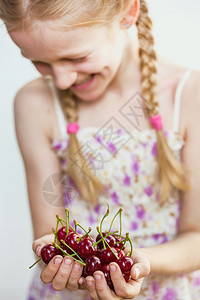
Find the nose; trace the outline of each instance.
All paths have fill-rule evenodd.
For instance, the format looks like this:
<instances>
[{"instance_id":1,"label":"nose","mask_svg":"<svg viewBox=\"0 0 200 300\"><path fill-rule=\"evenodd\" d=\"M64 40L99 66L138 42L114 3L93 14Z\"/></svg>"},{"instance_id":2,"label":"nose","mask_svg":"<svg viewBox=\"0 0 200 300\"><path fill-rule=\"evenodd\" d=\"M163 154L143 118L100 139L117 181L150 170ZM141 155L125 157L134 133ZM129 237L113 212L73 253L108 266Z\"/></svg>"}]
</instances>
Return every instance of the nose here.
<instances>
[{"instance_id":1,"label":"nose","mask_svg":"<svg viewBox=\"0 0 200 300\"><path fill-rule=\"evenodd\" d=\"M65 90L69 88L74 84L77 79L77 72L74 71L73 68L65 64L66 65L62 65L56 64L51 66L53 79L55 84L55 85L58 89Z\"/></svg>"}]
</instances>

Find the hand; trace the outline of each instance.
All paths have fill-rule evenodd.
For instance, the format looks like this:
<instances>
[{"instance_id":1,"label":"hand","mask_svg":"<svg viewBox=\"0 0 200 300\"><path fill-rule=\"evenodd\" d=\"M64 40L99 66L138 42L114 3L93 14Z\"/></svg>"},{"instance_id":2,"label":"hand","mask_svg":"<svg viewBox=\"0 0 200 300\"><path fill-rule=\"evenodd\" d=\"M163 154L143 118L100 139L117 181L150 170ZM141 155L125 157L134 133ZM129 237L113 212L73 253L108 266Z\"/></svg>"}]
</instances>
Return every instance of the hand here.
<instances>
[{"instance_id":1,"label":"hand","mask_svg":"<svg viewBox=\"0 0 200 300\"><path fill-rule=\"evenodd\" d=\"M89 276L84 279L81 277L78 282L85 285L92 300L112 300L129 299L133 299L139 294L144 277L150 273L150 266L149 262L145 256L138 251L140 250L134 250L134 254L132 257L134 264L131 270L131 279L127 284L125 281L118 265L119 264L113 263L110 264L110 273L114 288L115 292L110 290L107 284L103 273L99 271L95 272L93 277ZM128 250L125 251L128 252Z\"/></svg>"},{"instance_id":2,"label":"hand","mask_svg":"<svg viewBox=\"0 0 200 300\"><path fill-rule=\"evenodd\" d=\"M84 284L79 286L78 281L82 274L83 267L80 263L76 262L70 257L64 257L64 258L60 255L56 255L48 264L42 267L42 271L40 276L41 280L45 283L52 283L53 290L60 291L66 287L71 290L81 289L85 289ZM54 234L50 234L42 237L38 239L34 242L32 246L33 250L39 258L41 255L41 251L43 246L47 244L51 244L54 239Z\"/></svg>"}]
</instances>

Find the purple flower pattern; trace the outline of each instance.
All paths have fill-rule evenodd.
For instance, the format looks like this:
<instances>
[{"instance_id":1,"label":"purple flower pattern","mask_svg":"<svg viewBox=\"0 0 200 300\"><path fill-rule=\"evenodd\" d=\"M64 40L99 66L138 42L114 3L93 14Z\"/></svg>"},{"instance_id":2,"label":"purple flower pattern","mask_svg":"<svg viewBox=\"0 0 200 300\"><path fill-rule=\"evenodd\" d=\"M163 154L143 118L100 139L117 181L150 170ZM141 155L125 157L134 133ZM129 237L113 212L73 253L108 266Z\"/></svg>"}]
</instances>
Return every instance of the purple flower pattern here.
<instances>
[{"instance_id":1,"label":"purple flower pattern","mask_svg":"<svg viewBox=\"0 0 200 300\"><path fill-rule=\"evenodd\" d=\"M71 201L70 196L64 205L69 206L72 221L75 217L82 226L86 228L91 224L93 229L98 225L100 220L105 213L106 209L105 200L109 203L111 216L107 217L105 223L105 229L116 212L119 207L122 207L124 212L123 225L123 232L129 232L132 240L134 248L154 246L169 241L175 237L177 233L180 211L180 201L177 195L170 196L170 204L167 203L160 207L159 202L159 183L155 177L157 168L157 145L155 132L151 130L137 133L135 137L125 144L126 150L121 149L117 150L116 146L110 142L107 146L110 152L109 161L98 174L99 178L107 187L107 194L99 196L99 202L93 207L81 198L81 193L77 194L75 200ZM173 277L167 276L162 278L158 275L154 274L145 278L140 295L136 298L139 300L173 300L182 299L186 282L189 288L195 296L190 299L200 299L200 271L197 274L191 275L186 274L182 277L178 275ZM104 137L95 135L95 128L87 131L80 131L79 137L81 141L89 141L93 149L99 149L103 157L107 157L108 152L105 145ZM66 288L64 292L47 293L47 299L54 300L68 300L72 299L81 300L90 300L88 294L72 295ZM44 289L39 276L34 278L34 284L29 296L29 300L40 299L38 295ZM172 149L181 150L183 143L181 139L175 134L171 132L167 132L166 136ZM64 153L66 143L56 141L53 145L58 156ZM118 130L119 136L128 134L122 130ZM63 171L66 167L66 164L61 165Z\"/></svg>"}]
</instances>

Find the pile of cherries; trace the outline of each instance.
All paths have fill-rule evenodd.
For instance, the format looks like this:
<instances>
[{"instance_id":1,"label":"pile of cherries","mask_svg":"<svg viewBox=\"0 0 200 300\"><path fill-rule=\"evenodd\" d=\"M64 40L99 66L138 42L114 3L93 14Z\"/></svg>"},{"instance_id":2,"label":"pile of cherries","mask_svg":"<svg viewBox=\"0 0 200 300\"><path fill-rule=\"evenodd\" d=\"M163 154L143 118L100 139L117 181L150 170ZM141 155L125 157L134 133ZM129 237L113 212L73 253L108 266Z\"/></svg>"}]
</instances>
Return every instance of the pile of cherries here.
<instances>
[{"instance_id":1,"label":"pile of cherries","mask_svg":"<svg viewBox=\"0 0 200 300\"><path fill-rule=\"evenodd\" d=\"M128 232L124 238L121 234L121 218L122 208L117 212L112 221L109 230L102 232L102 227L104 219L109 215L109 205L107 211L101 221L100 228L97 227L98 234L95 241L90 235L91 228L87 231L79 224L74 219L75 228L69 225L69 212L66 208L66 221L62 219L57 215L57 223L56 230L53 230L55 237L54 242L43 247L41 251L41 258L34 264L30 268L42 259L47 265L55 255L69 256L84 266L82 275L83 277L92 276L95 271L99 270L104 273L108 286L112 289L114 289L110 276L109 265L112 262L116 262L119 266L126 282L128 282L131 278L130 271L133 265L133 262L131 258L133 249L131 241ZM120 232L118 235L118 231L111 231L113 223L118 214L120 217ZM131 248L131 250L126 256L123 250L127 241L129 241ZM85 231L84 235L77 233L77 228L78 226ZM58 229L60 223L62 227Z\"/></svg>"}]
</instances>

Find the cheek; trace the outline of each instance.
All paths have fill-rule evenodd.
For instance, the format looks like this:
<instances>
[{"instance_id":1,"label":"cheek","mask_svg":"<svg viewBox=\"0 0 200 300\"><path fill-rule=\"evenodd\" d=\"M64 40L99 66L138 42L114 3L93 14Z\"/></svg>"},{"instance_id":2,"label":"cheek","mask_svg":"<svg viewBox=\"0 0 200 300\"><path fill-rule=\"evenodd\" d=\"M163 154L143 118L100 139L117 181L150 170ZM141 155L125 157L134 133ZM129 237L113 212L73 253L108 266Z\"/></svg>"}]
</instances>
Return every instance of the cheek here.
<instances>
[{"instance_id":1,"label":"cheek","mask_svg":"<svg viewBox=\"0 0 200 300\"><path fill-rule=\"evenodd\" d=\"M46 65L47 64L34 63L32 62L35 67L39 72L40 74L44 76L48 75L52 73L50 66Z\"/></svg>"}]
</instances>

